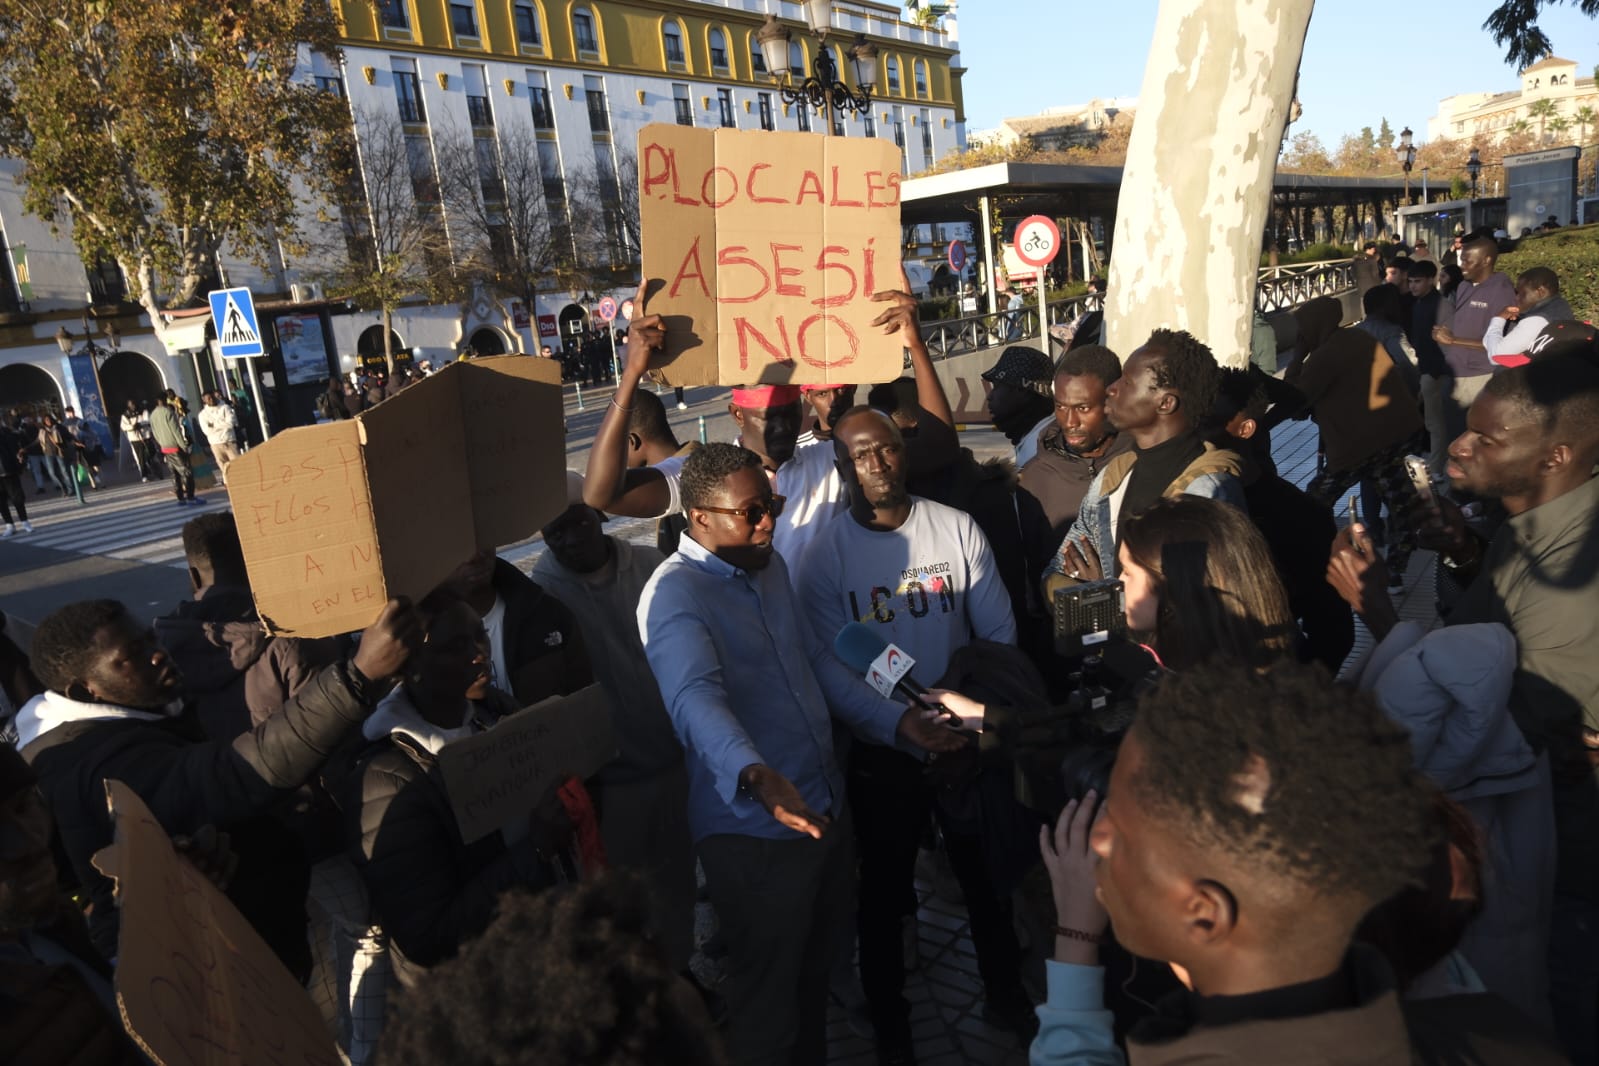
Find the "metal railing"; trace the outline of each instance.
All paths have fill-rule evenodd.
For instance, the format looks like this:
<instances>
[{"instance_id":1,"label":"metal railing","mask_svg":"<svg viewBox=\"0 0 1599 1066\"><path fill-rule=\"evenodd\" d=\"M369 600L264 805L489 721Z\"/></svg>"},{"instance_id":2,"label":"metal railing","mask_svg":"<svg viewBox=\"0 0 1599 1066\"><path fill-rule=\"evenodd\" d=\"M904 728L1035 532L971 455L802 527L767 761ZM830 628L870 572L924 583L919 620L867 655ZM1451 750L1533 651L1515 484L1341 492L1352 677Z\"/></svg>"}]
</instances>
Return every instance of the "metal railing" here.
<instances>
[{"instance_id":1,"label":"metal railing","mask_svg":"<svg viewBox=\"0 0 1599 1066\"><path fill-rule=\"evenodd\" d=\"M1262 313L1289 310L1317 297L1334 295L1355 287L1353 260L1346 259L1262 268L1256 290L1256 309Z\"/></svg>"},{"instance_id":2,"label":"metal railing","mask_svg":"<svg viewBox=\"0 0 1599 1066\"><path fill-rule=\"evenodd\" d=\"M1041 336L1037 298L1032 298L1017 311L1004 310L922 323L922 333L934 360L1007 344L1035 341ZM1256 294L1256 308L1262 313L1286 311L1317 297L1333 295L1354 288L1353 265L1351 259L1261 268ZM1095 307L1088 302L1099 298L1084 294L1051 301L1047 304L1047 326L1067 325L1080 314Z\"/></svg>"}]
</instances>

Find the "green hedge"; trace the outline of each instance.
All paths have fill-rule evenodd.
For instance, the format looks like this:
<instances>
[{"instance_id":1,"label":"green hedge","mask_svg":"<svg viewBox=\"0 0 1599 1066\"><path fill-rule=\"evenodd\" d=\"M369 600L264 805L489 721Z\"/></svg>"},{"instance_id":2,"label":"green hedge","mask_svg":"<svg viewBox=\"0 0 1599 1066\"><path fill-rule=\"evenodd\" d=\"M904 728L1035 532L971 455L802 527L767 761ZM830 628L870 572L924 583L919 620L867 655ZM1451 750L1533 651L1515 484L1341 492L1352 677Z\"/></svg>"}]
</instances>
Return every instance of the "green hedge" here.
<instances>
[{"instance_id":1,"label":"green hedge","mask_svg":"<svg viewBox=\"0 0 1599 1066\"><path fill-rule=\"evenodd\" d=\"M1498 268L1513 280L1522 271L1537 266L1552 268L1560 278L1562 294L1570 304L1578 319L1588 321L1599 319L1599 224L1579 227L1567 227L1545 234L1522 239L1514 251L1503 254L1498 261Z\"/></svg>"}]
</instances>

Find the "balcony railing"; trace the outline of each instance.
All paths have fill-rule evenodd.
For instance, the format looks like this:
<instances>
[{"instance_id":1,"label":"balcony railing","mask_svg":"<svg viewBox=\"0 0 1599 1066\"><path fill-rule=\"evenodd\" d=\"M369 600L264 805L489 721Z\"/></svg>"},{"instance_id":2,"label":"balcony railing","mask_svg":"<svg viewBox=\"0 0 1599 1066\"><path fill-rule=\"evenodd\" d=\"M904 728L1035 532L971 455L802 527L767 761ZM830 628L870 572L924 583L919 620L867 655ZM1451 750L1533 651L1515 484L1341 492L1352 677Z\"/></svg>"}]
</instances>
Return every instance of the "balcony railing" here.
<instances>
[{"instance_id":1,"label":"balcony railing","mask_svg":"<svg viewBox=\"0 0 1599 1066\"><path fill-rule=\"evenodd\" d=\"M492 111L487 97L468 95L467 100L470 121L472 126L485 128L494 126Z\"/></svg>"}]
</instances>

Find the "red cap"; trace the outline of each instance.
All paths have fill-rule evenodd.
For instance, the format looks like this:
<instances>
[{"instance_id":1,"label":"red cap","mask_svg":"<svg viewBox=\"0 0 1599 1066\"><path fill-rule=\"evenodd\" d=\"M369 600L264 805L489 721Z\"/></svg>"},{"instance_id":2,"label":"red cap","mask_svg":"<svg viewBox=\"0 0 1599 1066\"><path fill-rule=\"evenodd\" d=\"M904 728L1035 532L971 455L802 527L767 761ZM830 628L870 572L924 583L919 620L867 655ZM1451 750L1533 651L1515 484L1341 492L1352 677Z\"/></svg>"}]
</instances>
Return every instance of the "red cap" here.
<instances>
[{"instance_id":1,"label":"red cap","mask_svg":"<svg viewBox=\"0 0 1599 1066\"><path fill-rule=\"evenodd\" d=\"M739 407L754 409L761 409L785 406L800 400L800 388L792 385L766 385L737 388L732 389L732 402Z\"/></svg>"},{"instance_id":2,"label":"red cap","mask_svg":"<svg viewBox=\"0 0 1599 1066\"><path fill-rule=\"evenodd\" d=\"M1491 361L1502 367L1511 368L1525 365L1531 362L1531 358L1527 355L1522 353L1502 353L1492 357Z\"/></svg>"}]
</instances>

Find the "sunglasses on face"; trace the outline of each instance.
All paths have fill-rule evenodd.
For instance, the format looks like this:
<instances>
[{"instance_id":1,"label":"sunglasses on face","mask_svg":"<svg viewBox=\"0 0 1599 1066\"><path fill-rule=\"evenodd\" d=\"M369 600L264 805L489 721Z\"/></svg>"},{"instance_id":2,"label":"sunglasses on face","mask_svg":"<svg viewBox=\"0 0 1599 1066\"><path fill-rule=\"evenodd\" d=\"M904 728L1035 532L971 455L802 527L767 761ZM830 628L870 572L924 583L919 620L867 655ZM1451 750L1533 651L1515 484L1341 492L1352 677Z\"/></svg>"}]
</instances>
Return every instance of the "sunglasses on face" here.
<instances>
[{"instance_id":1,"label":"sunglasses on face","mask_svg":"<svg viewBox=\"0 0 1599 1066\"><path fill-rule=\"evenodd\" d=\"M703 506L696 509L712 513L743 517L751 528L757 527L769 514L774 520L780 516L786 503L786 496L774 495L765 502L752 504L743 508L727 508L708 506Z\"/></svg>"}]
</instances>

